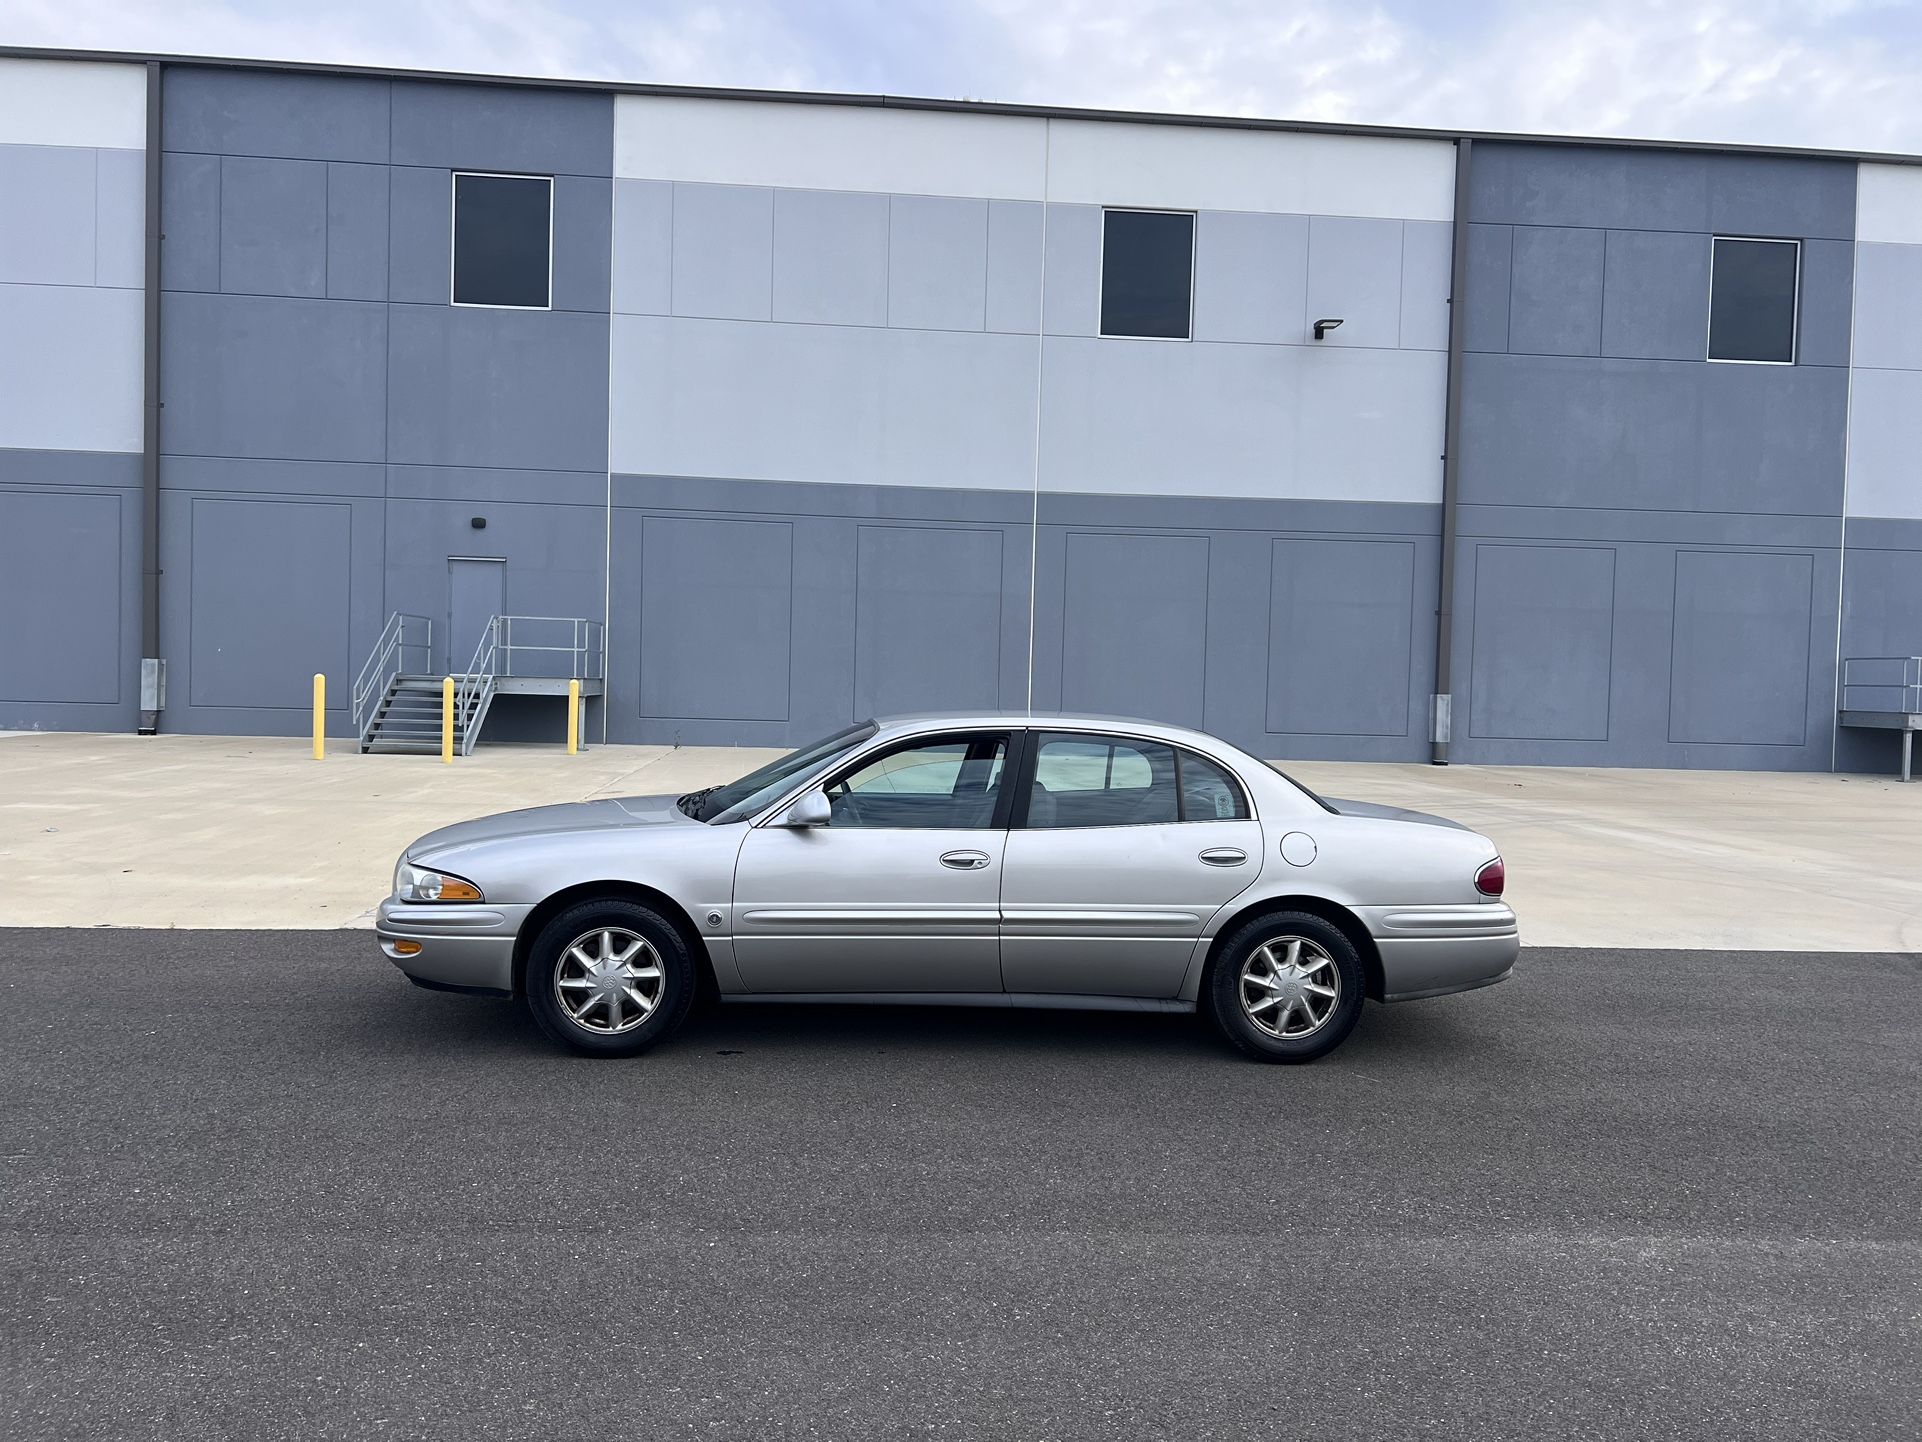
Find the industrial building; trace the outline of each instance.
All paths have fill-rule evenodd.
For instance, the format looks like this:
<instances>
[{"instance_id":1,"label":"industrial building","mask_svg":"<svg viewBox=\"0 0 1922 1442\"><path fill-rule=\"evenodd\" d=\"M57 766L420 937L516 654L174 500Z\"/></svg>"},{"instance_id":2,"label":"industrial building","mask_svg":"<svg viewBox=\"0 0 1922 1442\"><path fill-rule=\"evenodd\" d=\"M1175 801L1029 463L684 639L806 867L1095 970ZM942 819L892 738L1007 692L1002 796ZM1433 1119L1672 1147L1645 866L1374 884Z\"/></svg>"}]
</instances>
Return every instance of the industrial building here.
<instances>
[{"instance_id":1,"label":"industrial building","mask_svg":"<svg viewBox=\"0 0 1922 1442\"><path fill-rule=\"evenodd\" d=\"M1084 112L974 103L521 81L249 62L13 51L0 69L0 727L287 735L306 731L313 674L327 675L334 734L369 731L403 675L487 677L467 718L487 737L559 736L551 678L587 681L590 736L620 742L797 744L867 714L956 707L1102 710L1201 726L1264 756L1613 766L1891 770L1896 733L1838 723L1843 711L1922 710L1900 658L1922 653L1922 169L1909 157Z\"/></svg>"}]
</instances>

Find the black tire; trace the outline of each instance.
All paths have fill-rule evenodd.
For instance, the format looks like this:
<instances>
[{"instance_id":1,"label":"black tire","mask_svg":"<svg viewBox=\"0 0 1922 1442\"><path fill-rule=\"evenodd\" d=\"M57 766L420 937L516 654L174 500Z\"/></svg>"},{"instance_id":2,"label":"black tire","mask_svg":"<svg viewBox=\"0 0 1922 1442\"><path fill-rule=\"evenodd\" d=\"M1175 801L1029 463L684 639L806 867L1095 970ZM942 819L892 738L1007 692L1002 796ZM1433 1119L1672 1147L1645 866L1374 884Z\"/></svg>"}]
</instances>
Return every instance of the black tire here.
<instances>
[{"instance_id":1,"label":"black tire","mask_svg":"<svg viewBox=\"0 0 1922 1442\"><path fill-rule=\"evenodd\" d=\"M680 930L657 912L632 900L610 899L582 902L553 917L542 929L531 947L525 977L525 1000L535 1020L547 1037L580 1054L597 1057L630 1057L642 1053L673 1032L685 1018L696 989L696 968ZM581 979L591 974L581 959L600 961L603 951L613 960L637 938L646 946L625 963L646 970L658 963L659 978L641 977L631 983L636 990L615 995L613 980L604 987ZM556 975L565 968L569 995L602 994L598 1005L592 1001L580 1009L587 1020L578 1019L561 1003ZM642 1018L617 1031L610 1026L616 1007L625 1020L638 1010L633 995L654 1001Z\"/></svg>"},{"instance_id":2,"label":"black tire","mask_svg":"<svg viewBox=\"0 0 1922 1442\"><path fill-rule=\"evenodd\" d=\"M1305 1063L1325 1055L1345 1040L1357 1024L1365 996L1365 973L1354 945L1338 927L1313 914L1285 911L1256 917L1224 939L1202 996L1207 1012L1219 1031L1245 1054L1268 1063ZM1243 1001L1244 994L1260 998L1254 1004L1269 1016L1283 1015L1301 1034L1284 1036L1258 1022ZM1314 1012L1300 1010L1329 1000L1312 991L1330 971L1335 975L1333 1002L1317 1020ZM1267 947L1266 958L1285 958L1294 942L1298 968L1313 969L1308 976L1284 975L1273 959L1254 960ZM1278 988L1259 981L1244 982L1244 969L1251 965L1278 979Z\"/></svg>"}]
</instances>

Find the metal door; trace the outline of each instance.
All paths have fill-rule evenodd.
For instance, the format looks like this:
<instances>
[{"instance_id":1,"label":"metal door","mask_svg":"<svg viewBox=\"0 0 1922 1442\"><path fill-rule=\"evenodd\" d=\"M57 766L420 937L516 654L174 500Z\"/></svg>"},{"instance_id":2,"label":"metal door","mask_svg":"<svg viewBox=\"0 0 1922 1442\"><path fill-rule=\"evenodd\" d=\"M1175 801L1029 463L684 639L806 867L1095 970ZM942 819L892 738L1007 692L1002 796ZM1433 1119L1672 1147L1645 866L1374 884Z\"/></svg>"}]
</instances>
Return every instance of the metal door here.
<instances>
[{"instance_id":1,"label":"metal door","mask_svg":"<svg viewBox=\"0 0 1922 1442\"><path fill-rule=\"evenodd\" d=\"M469 668L490 619L504 612L504 560L499 558L475 558L459 557L449 559L449 599L446 666L450 673L464 674Z\"/></svg>"}]
</instances>

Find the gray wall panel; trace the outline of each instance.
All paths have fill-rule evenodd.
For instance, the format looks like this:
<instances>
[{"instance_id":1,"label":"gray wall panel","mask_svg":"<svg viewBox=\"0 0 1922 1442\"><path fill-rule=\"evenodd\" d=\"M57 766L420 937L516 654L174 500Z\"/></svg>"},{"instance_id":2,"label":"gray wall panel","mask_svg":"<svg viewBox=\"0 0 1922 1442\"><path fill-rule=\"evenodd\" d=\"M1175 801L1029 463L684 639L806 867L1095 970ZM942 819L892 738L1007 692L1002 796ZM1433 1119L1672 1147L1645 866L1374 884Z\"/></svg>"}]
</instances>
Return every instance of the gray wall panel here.
<instances>
[{"instance_id":1,"label":"gray wall panel","mask_svg":"<svg viewBox=\"0 0 1922 1442\"><path fill-rule=\"evenodd\" d=\"M794 560L794 527L787 523L651 517L645 521L641 552L640 703L642 717L782 722L788 716ZM724 568L711 563L717 555L729 558Z\"/></svg>"},{"instance_id":2,"label":"gray wall panel","mask_svg":"<svg viewBox=\"0 0 1922 1442\"><path fill-rule=\"evenodd\" d=\"M450 171L395 166L388 169L390 224L388 298L396 302L448 304L451 298L451 175Z\"/></svg>"},{"instance_id":3,"label":"gray wall panel","mask_svg":"<svg viewBox=\"0 0 1922 1442\"><path fill-rule=\"evenodd\" d=\"M1601 353L1611 357L1700 361L1705 356L1709 292L1710 237L1678 232L1617 230L1606 232L1605 278L1601 316Z\"/></svg>"},{"instance_id":4,"label":"gray wall panel","mask_svg":"<svg viewBox=\"0 0 1922 1442\"><path fill-rule=\"evenodd\" d=\"M771 318L773 192L765 188L683 184L675 187L672 217L673 239L672 296L675 315L727 319L766 320Z\"/></svg>"},{"instance_id":5,"label":"gray wall panel","mask_svg":"<svg viewBox=\"0 0 1922 1442\"><path fill-rule=\"evenodd\" d=\"M1922 245L1863 243L1856 248L1856 287L1863 303L1857 308L1854 362L1858 367L1922 371Z\"/></svg>"},{"instance_id":6,"label":"gray wall panel","mask_svg":"<svg viewBox=\"0 0 1922 1442\"><path fill-rule=\"evenodd\" d=\"M1277 344L1300 342L1305 337L1310 223L1305 216L1206 211L1197 216L1194 306L1194 335L1197 340Z\"/></svg>"},{"instance_id":7,"label":"gray wall panel","mask_svg":"<svg viewBox=\"0 0 1922 1442\"><path fill-rule=\"evenodd\" d=\"M1845 240L1807 240L1802 247L1799 314L1796 356L1798 365L1847 367L1851 361L1851 314L1854 298L1853 244Z\"/></svg>"},{"instance_id":8,"label":"gray wall panel","mask_svg":"<svg viewBox=\"0 0 1922 1442\"><path fill-rule=\"evenodd\" d=\"M312 676L317 670L338 678L352 675L351 612L352 509L341 502L228 500L200 496L191 500L191 659L184 679L187 704L195 707L304 709L311 706Z\"/></svg>"},{"instance_id":9,"label":"gray wall panel","mask_svg":"<svg viewBox=\"0 0 1922 1442\"><path fill-rule=\"evenodd\" d=\"M989 202L987 296L987 328L991 330L1033 334L1038 328L1041 304L1043 206L1033 202L995 200Z\"/></svg>"},{"instance_id":10,"label":"gray wall panel","mask_svg":"<svg viewBox=\"0 0 1922 1442\"><path fill-rule=\"evenodd\" d=\"M120 701L122 688L121 617L123 508L138 503L132 496L71 490L26 491L0 490L0 614L8 618L0 627L0 725L31 724L36 718L24 711L26 705L112 705Z\"/></svg>"},{"instance_id":11,"label":"gray wall panel","mask_svg":"<svg viewBox=\"0 0 1922 1442\"><path fill-rule=\"evenodd\" d=\"M1181 724L1201 726L1206 674L1209 547L1207 537L1083 532L1067 533L1063 568L1061 706L1065 709L1137 716Z\"/></svg>"},{"instance_id":12,"label":"gray wall panel","mask_svg":"<svg viewBox=\"0 0 1922 1442\"><path fill-rule=\"evenodd\" d=\"M385 468L376 462L337 462L167 455L159 459L159 483L162 490L218 494L227 493L263 496L380 498L384 492Z\"/></svg>"},{"instance_id":13,"label":"gray wall panel","mask_svg":"<svg viewBox=\"0 0 1922 1442\"><path fill-rule=\"evenodd\" d=\"M165 234L162 247L162 285L165 290L219 291L221 156L167 152L162 157L162 210Z\"/></svg>"},{"instance_id":14,"label":"gray wall panel","mask_svg":"<svg viewBox=\"0 0 1922 1442\"><path fill-rule=\"evenodd\" d=\"M608 179L562 175L555 180L552 201L552 307L556 310L572 310L606 314L609 309L612 182Z\"/></svg>"},{"instance_id":15,"label":"gray wall panel","mask_svg":"<svg viewBox=\"0 0 1922 1442\"><path fill-rule=\"evenodd\" d=\"M1548 355L1594 356L1601 352L1604 232L1588 229L1517 226L1514 231L1507 347L1512 351Z\"/></svg>"},{"instance_id":16,"label":"gray wall panel","mask_svg":"<svg viewBox=\"0 0 1922 1442\"><path fill-rule=\"evenodd\" d=\"M304 159L382 162L389 160L389 82L382 80L253 71L171 67L164 87L162 132L167 150Z\"/></svg>"},{"instance_id":17,"label":"gray wall panel","mask_svg":"<svg viewBox=\"0 0 1922 1442\"><path fill-rule=\"evenodd\" d=\"M98 489L138 488L141 483L141 459L137 453L122 453L12 448L0 447L0 486L16 488L80 487Z\"/></svg>"},{"instance_id":18,"label":"gray wall panel","mask_svg":"<svg viewBox=\"0 0 1922 1442\"><path fill-rule=\"evenodd\" d=\"M1531 225L1690 231L1709 231L1708 157L1700 153L1512 144L1484 141L1474 146L1470 191L1470 219L1477 221Z\"/></svg>"},{"instance_id":19,"label":"gray wall panel","mask_svg":"<svg viewBox=\"0 0 1922 1442\"><path fill-rule=\"evenodd\" d=\"M389 264L389 173L387 167L337 162L327 166L326 268L326 294L331 299L386 300Z\"/></svg>"},{"instance_id":20,"label":"gray wall panel","mask_svg":"<svg viewBox=\"0 0 1922 1442\"><path fill-rule=\"evenodd\" d=\"M1001 704L1003 543L999 530L876 525L857 527L855 649L851 714L858 716L950 709L991 709Z\"/></svg>"},{"instance_id":21,"label":"gray wall panel","mask_svg":"<svg viewBox=\"0 0 1922 1442\"><path fill-rule=\"evenodd\" d=\"M85 286L95 284L97 151L78 147L0 144L0 197L4 197L5 224L0 225L0 282Z\"/></svg>"},{"instance_id":22,"label":"gray wall panel","mask_svg":"<svg viewBox=\"0 0 1922 1442\"><path fill-rule=\"evenodd\" d=\"M1270 732L1323 733L1341 735L1404 736L1408 733L1415 549L1413 543L1292 538L1272 541L1265 729Z\"/></svg>"},{"instance_id":23,"label":"gray wall panel","mask_svg":"<svg viewBox=\"0 0 1922 1442\"><path fill-rule=\"evenodd\" d=\"M249 296L176 293L168 298L162 338L162 449L170 453L331 460L377 460L384 457L386 419L387 311L376 305Z\"/></svg>"},{"instance_id":24,"label":"gray wall panel","mask_svg":"<svg viewBox=\"0 0 1922 1442\"><path fill-rule=\"evenodd\" d=\"M102 149L96 151L95 285L144 289L145 153L138 150Z\"/></svg>"},{"instance_id":25,"label":"gray wall panel","mask_svg":"<svg viewBox=\"0 0 1922 1442\"><path fill-rule=\"evenodd\" d=\"M890 326L979 331L986 327L989 203L982 200L896 195L889 198L886 268L888 290L884 318Z\"/></svg>"},{"instance_id":26,"label":"gray wall panel","mask_svg":"<svg viewBox=\"0 0 1922 1442\"><path fill-rule=\"evenodd\" d=\"M784 189L774 192L771 317L776 321L875 326L887 324L889 233L889 199L881 195Z\"/></svg>"},{"instance_id":27,"label":"gray wall panel","mask_svg":"<svg viewBox=\"0 0 1922 1442\"><path fill-rule=\"evenodd\" d=\"M221 162L220 289L229 293L307 297L327 295L328 227L328 166L315 162L227 155Z\"/></svg>"},{"instance_id":28,"label":"gray wall panel","mask_svg":"<svg viewBox=\"0 0 1922 1442\"><path fill-rule=\"evenodd\" d=\"M1445 351L1448 345L1453 237L1453 225L1441 222L1409 221L1403 223L1403 243L1401 287L1400 347Z\"/></svg>"},{"instance_id":29,"label":"gray wall panel","mask_svg":"<svg viewBox=\"0 0 1922 1442\"><path fill-rule=\"evenodd\" d=\"M1045 327L1049 335L1096 335L1099 328L1100 268L1103 240L1103 210L1097 206L1052 204L1046 208L1044 249L1045 283L1042 299Z\"/></svg>"},{"instance_id":30,"label":"gray wall panel","mask_svg":"<svg viewBox=\"0 0 1922 1442\"><path fill-rule=\"evenodd\" d=\"M1704 366L1695 368L1703 379L1702 433L1699 442L1700 496L1705 508L1840 517L1849 397L1848 372L1839 368L1808 366Z\"/></svg>"},{"instance_id":31,"label":"gray wall panel","mask_svg":"<svg viewBox=\"0 0 1922 1442\"><path fill-rule=\"evenodd\" d=\"M1853 240L1856 201L1856 166L1850 162L1812 158L1737 154L1705 157L1708 188L1708 229L1723 235L1753 235Z\"/></svg>"},{"instance_id":32,"label":"gray wall panel","mask_svg":"<svg viewBox=\"0 0 1922 1442\"><path fill-rule=\"evenodd\" d=\"M605 471L607 425L607 319L593 314L393 305L391 315L391 381L387 402L389 459L394 462Z\"/></svg>"},{"instance_id":33,"label":"gray wall panel","mask_svg":"<svg viewBox=\"0 0 1922 1442\"><path fill-rule=\"evenodd\" d=\"M1466 732L1476 738L1605 741L1609 739L1616 557L1612 548L1475 544L1471 705Z\"/></svg>"},{"instance_id":34,"label":"gray wall panel","mask_svg":"<svg viewBox=\"0 0 1922 1442\"><path fill-rule=\"evenodd\" d=\"M1467 287L1464 344L1467 351L1506 352L1509 347L1509 299L1512 281L1513 226L1476 223L1468 227Z\"/></svg>"},{"instance_id":35,"label":"gray wall panel","mask_svg":"<svg viewBox=\"0 0 1922 1442\"><path fill-rule=\"evenodd\" d=\"M1327 347L1395 347L1399 342L1402 269L1402 222L1394 220L1317 216L1310 218L1305 320L1339 316L1345 323L1318 344Z\"/></svg>"},{"instance_id":36,"label":"gray wall panel","mask_svg":"<svg viewBox=\"0 0 1922 1442\"><path fill-rule=\"evenodd\" d=\"M392 160L395 164L500 171L611 177L613 153L613 96L551 89L535 90L397 80L392 93Z\"/></svg>"},{"instance_id":37,"label":"gray wall panel","mask_svg":"<svg viewBox=\"0 0 1922 1442\"><path fill-rule=\"evenodd\" d=\"M1671 677L1669 740L1688 743L1802 746L1807 737L1814 564L1808 555L1682 550L1676 554L1674 645Z\"/></svg>"},{"instance_id":38,"label":"gray wall panel","mask_svg":"<svg viewBox=\"0 0 1922 1442\"><path fill-rule=\"evenodd\" d=\"M666 314L672 309L673 221L674 188L670 182L620 179L614 182L612 305L617 313Z\"/></svg>"}]
</instances>

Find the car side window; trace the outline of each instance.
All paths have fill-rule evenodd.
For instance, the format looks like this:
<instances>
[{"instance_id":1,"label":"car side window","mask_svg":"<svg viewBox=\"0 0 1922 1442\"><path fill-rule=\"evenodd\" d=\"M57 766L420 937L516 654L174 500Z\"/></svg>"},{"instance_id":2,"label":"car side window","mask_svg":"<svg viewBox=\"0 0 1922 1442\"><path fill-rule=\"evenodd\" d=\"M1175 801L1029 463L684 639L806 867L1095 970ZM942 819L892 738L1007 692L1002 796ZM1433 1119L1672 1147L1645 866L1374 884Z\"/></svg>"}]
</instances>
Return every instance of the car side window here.
<instances>
[{"instance_id":1,"label":"car side window","mask_svg":"<svg viewBox=\"0 0 1922 1442\"><path fill-rule=\"evenodd\" d=\"M1112 737L1055 733L1039 736L1027 814L1028 828L1050 829L1171 823L1181 819L1174 749L1157 742Z\"/></svg>"},{"instance_id":2,"label":"car side window","mask_svg":"<svg viewBox=\"0 0 1922 1442\"><path fill-rule=\"evenodd\" d=\"M839 828L986 829L992 827L1007 755L1008 739L1005 734L923 737L867 758L823 787L830 804L830 827Z\"/></svg>"},{"instance_id":3,"label":"car side window","mask_svg":"<svg viewBox=\"0 0 1922 1442\"><path fill-rule=\"evenodd\" d=\"M1228 820L1248 819L1249 811L1241 787L1221 766L1193 752L1180 750L1177 754L1181 802L1181 813L1183 821Z\"/></svg>"}]
</instances>

